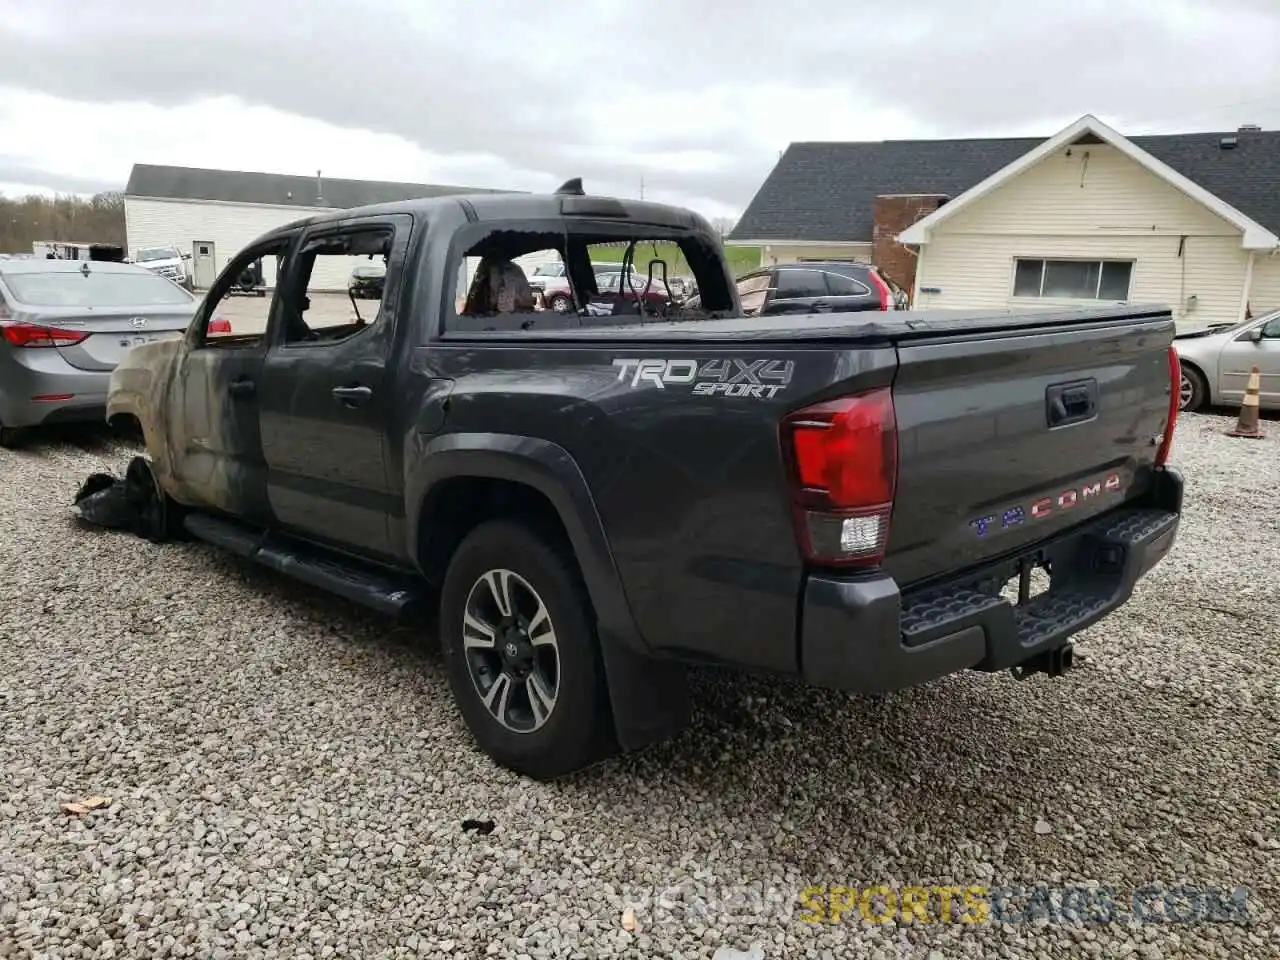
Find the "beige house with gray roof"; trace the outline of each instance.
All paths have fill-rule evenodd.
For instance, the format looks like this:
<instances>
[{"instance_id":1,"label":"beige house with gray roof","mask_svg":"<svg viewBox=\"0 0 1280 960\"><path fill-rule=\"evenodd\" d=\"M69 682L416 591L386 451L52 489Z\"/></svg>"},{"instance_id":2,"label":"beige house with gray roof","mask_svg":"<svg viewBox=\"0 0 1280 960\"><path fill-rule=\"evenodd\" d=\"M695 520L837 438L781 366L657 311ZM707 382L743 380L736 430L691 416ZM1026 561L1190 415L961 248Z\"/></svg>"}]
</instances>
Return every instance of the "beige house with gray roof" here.
<instances>
[{"instance_id":1,"label":"beige house with gray roof","mask_svg":"<svg viewBox=\"0 0 1280 960\"><path fill-rule=\"evenodd\" d=\"M1088 114L1050 138L793 144L779 162L728 239L762 247L774 261L839 256L869 260L913 295L913 305L926 309L1013 309L1117 303L1167 304L1181 325L1192 327L1235 321L1280 307L1280 132L1244 127L1228 133L1199 133L1128 138Z\"/></svg>"}]
</instances>

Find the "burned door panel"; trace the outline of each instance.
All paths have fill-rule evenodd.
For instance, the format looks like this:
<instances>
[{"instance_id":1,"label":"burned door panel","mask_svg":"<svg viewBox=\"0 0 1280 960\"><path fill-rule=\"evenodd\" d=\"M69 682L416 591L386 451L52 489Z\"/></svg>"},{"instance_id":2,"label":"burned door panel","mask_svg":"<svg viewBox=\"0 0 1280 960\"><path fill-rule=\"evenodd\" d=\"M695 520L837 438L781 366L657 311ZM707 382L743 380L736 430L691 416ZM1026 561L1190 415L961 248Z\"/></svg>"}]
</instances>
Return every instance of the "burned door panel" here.
<instances>
[{"instance_id":1,"label":"burned door panel","mask_svg":"<svg viewBox=\"0 0 1280 960\"><path fill-rule=\"evenodd\" d=\"M252 308L233 309L229 300L245 270L259 269L262 260L286 255L298 234L292 233L266 241L242 252L223 270L197 314L177 362L166 407L167 433L176 482L186 499L268 528L274 521L267 492L266 464L259 418L261 378L269 341L269 331L278 302L277 298L251 298ZM238 316L234 323L219 327L233 311Z\"/></svg>"},{"instance_id":2,"label":"burned door panel","mask_svg":"<svg viewBox=\"0 0 1280 960\"><path fill-rule=\"evenodd\" d=\"M256 387L262 370L264 350L261 345L237 349L220 346L190 350L180 363L173 389L173 402L170 414L170 446L174 454L181 485L205 505L267 527L272 519L266 485L266 466L259 423Z\"/></svg>"}]
</instances>

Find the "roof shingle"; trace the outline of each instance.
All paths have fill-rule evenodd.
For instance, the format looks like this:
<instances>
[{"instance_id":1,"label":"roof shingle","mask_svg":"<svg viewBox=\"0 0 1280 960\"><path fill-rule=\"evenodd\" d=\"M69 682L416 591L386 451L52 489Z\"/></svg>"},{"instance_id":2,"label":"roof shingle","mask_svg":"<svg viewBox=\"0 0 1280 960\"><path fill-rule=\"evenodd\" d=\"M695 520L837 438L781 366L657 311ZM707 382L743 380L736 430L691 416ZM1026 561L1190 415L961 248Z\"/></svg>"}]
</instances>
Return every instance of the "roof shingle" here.
<instances>
[{"instance_id":1,"label":"roof shingle","mask_svg":"<svg viewBox=\"0 0 1280 960\"><path fill-rule=\"evenodd\" d=\"M125 196L164 199L201 200L314 208L346 209L380 203L451 195L514 192L468 187L341 179L322 177L318 185L316 177L142 164L134 164L125 191ZM318 186L324 201L316 199Z\"/></svg>"},{"instance_id":2,"label":"roof shingle","mask_svg":"<svg viewBox=\"0 0 1280 960\"><path fill-rule=\"evenodd\" d=\"M874 142L796 142L788 147L729 236L731 240L871 241L874 197L887 194L944 194L954 198L1049 138L1010 138L1004 139L907 140ZM1280 233L1280 131L1204 133L1134 137L1130 141L1273 232ZM1229 151L1218 147L1223 136L1238 136L1238 147Z\"/></svg>"}]
</instances>

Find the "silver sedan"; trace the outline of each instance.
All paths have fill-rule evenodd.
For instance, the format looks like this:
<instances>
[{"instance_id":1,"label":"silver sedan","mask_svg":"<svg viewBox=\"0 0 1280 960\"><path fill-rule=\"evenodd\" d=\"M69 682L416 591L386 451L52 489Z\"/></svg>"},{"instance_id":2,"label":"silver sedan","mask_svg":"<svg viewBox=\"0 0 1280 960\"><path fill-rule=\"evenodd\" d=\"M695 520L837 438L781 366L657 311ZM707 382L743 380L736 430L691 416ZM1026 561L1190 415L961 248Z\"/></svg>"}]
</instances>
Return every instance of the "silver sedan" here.
<instances>
[{"instance_id":1,"label":"silver sedan","mask_svg":"<svg viewBox=\"0 0 1280 960\"><path fill-rule=\"evenodd\" d=\"M194 314L198 300L175 283L140 266L116 262L32 259L0 261L0 446L15 446L30 428L45 424L103 420L110 375L127 349L153 339L181 336Z\"/></svg>"},{"instance_id":2,"label":"silver sedan","mask_svg":"<svg viewBox=\"0 0 1280 960\"><path fill-rule=\"evenodd\" d=\"M1178 335L1174 341L1182 370L1180 408L1189 412L1213 404L1239 405L1242 401L1251 369L1255 365L1260 369L1260 408L1280 409L1280 310L1236 324Z\"/></svg>"}]
</instances>

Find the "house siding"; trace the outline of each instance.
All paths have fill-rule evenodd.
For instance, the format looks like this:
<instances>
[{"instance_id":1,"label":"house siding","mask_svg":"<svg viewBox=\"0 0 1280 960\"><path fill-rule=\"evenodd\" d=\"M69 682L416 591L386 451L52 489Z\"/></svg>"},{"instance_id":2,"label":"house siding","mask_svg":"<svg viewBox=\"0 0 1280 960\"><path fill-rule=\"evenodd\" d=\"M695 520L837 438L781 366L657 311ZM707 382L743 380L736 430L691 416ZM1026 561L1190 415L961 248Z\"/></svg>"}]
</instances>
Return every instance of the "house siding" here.
<instances>
[{"instance_id":1,"label":"house siding","mask_svg":"<svg viewBox=\"0 0 1280 960\"><path fill-rule=\"evenodd\" d=\"M1255 261L1252 286L1249 303L1252 315L1257 316L1280 309L1280 255L1270 256L1259 255Z\"/></svg>"},{"instance_id":2,"label":"house siding","mask_svg":"<svg viewBox=\"0 0 1280 960\"><path fill-rule=\"evenodd\" d=\"M820 260L824 259L841 260L851 259L870 264L872 260L872 244L868 242L828 245L765 245L761 248L762 252L761 266L769 266L806 260Z\"/></svg>"},{"instance_id":3,"label":"house siding","mask_svg":"<svg viewBox=\"0 0 1280 960\"><path fill-rule=\"evenodd\" d=\"M131 256L139 247L177 245L183 252L191 253L194 241L212 241L215 246L216 267L219 274L240 251L265 233L285 224L326 211L319 208L306 209L200 201L180 201L125 197L127 245ZM366 258L326 257L317 268L311 282L311 289L344 290L352 269L358 264L368 262ZM263 262L264 281L270 288L275 282L275 263L272 257Z\"/></svg>"},{"instance_id":4,"label":"house siding","mask_svg":"<svg viewBox=\"0 0 1280 960\"><path fill-rule=\"evenodd\" d=\"M1089 144L1058 152L940 223L921 253L918 276L920 307L971 309L1087 306L1097 301L1013 297L1014 261L1020 257L1130 259L1134 261L1129 302L1167 304L1181 324L1193 326L1238 319L1247 260L1239 230L1109 145Z\"/></svg>"}]
</instances>

